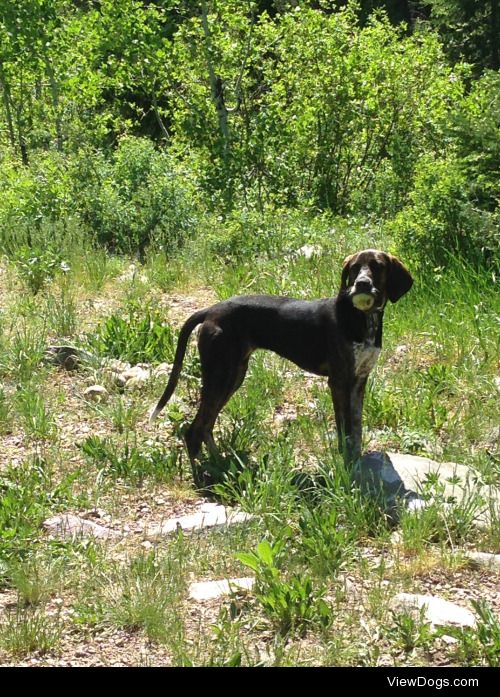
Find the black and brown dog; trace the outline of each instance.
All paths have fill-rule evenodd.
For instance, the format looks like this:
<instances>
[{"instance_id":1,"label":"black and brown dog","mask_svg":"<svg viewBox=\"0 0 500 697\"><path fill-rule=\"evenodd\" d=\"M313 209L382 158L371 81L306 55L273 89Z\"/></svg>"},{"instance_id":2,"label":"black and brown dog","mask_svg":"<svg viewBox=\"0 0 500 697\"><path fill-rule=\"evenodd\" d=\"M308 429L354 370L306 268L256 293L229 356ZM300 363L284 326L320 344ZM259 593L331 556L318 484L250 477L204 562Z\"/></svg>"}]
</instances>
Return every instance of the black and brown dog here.
<instances>
[{"instance_id":1,"label":"black and brown dog","mask_svg":"<svg viewBox=\"0 0 500 697\"><path fill-rule=\"evenodd\" d=\"M180 332L172 371L166 388L151 416L152 421L167 403L176 388L189 337L195 327L202 324L198 339L202 377L201 400L197 414L185 433L185 438L196 486L202 485L197 461L203 442L214 453L216 449L212 433L218 414L244 380L251 354L255 349L268 349L293 362L306 371L327 377L333 400L340 449L349 465L361 456L361 419L364 394L367 378L376 361L381 348L383 312L387 301L395 302L411 288L413 281L410 274L400 261L390 254L369 249L350 256L344 262L341 277L341 288L337 297L311 301L265 295L237 296L195 313L186 321Z\"/></svg>"}]
</instances>

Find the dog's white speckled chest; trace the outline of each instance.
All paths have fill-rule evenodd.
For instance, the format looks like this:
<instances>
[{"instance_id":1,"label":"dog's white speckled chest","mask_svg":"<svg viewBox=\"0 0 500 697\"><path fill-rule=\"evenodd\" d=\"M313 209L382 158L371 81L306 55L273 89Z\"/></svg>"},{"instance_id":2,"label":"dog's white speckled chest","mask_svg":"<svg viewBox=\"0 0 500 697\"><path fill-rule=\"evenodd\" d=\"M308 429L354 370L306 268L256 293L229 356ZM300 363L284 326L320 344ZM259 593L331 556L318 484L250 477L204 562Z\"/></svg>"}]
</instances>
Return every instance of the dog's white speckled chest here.
<instances>
[{"instance_id":1,"label":"dog's white speckled chest","mask_svg":"<svg viewBox=\"0 0 500 697\"><path fill-rule=\"evenodd\" d=\"M375 341L379 320L378 314L374 314L367 317L367 335L364 342L353 342L354 368L356 377L362 378L367 377L375 365L381 349L375 346Z\"/></svg>"}]
</instances>

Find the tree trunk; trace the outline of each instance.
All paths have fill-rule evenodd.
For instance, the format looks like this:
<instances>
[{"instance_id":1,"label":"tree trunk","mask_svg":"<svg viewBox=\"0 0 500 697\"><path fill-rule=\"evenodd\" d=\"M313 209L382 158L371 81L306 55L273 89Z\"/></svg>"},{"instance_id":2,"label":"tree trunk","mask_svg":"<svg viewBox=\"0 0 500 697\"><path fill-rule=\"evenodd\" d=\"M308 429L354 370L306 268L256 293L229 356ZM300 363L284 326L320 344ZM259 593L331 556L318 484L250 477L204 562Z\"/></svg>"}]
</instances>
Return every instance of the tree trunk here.
<instances>
[{"instance_id":1,"label":"tree trunk","mask_svg":"<svg viewBox=\"0 0 500 697\"><path fill-rule=\"evenodd\" d=\"M50 85L53 109L54 111L56 134L57 150L62 153L63 150L63 144L62 123L60 113L59 92L53 69L48 56L45 56L45 63Z\"/></svg>"},{"instance_id":2,"label":"tree trunk","mask_svg":"<svg viewBox=\"0 0 500 697\"><path fill-rule=\"evenodd\" d=\"M218 122L222 143L222 152L225 161L229 153L229 141L230 139L228 117L228 111L225 105L224 96L224 86L221 78L215 74L211 55L212 49L210 29L209 29L207 8L205 0L202 0L202 25L205 37L206 55L212 99L216 109L218 117Z\"/></svg>"},{"instance_id":3,"label":"tree trunk","mask_svg":"<svg viewBox=\"0 0 500 697\"><path fill-rule=\"evenodd\" d=\"M491 0L490 34L491 38L490 65L491 69L496 70L500 69L499 50L499 35L500 31L499 23L498 0Z\"/></svg>"},{"instance_id":4,"label":"tree trunk","mask_svg":"<svg viewBox=\"0 0 500 697\"><path fill-rule=\"evenodd\" d=\"M2 92L5 113L10 143L13 151L15 152L16 148L16 141L11 107L10 90L5 75L2 63L0 61L0 88Z\"/></svg>"}]
</instances>

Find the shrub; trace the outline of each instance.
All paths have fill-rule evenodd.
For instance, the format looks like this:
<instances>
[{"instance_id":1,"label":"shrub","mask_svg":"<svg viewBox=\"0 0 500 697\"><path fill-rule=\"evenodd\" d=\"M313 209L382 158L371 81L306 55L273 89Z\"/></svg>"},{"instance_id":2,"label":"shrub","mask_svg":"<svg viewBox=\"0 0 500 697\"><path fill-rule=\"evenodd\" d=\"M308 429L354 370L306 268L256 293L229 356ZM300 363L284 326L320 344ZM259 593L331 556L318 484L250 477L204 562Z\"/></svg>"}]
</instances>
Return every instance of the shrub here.
<instances>
[{"instance_id":1,"label":"shrub","mask_svg":"<svg viewBox=\"0 0 500 697\"><path fill-rule=\"evenodd\" d=\"M410 196L410 203L388 226L404 247L412 249L415 255L423 261L439 264L449 262L449 254L466 256L471 262L488 263L493 262L496 245L496 230L500 219L498 213L479 209L473 202L473 189L464 164L454 154L443 158L423 157L417 168L413 190Z\"/></svg>"},{"instance_id":2,"label":"shrub","mask_svg":"<svg viewBox=\"0 0 500 697\"><path fill-rule=\"evenodd\" d=\"M198 215L198 207L195 189L169 153L158 151L149 140L129 137L121 140L113 156L109 159L101 152L81 153L75 161L73 173L79 212L86 225L95 233L98 242L113 250L121 252L138 252L142 255L147 244L153 241L168 252L181 245L191 233Z\"/></svg>"}]
</instances>

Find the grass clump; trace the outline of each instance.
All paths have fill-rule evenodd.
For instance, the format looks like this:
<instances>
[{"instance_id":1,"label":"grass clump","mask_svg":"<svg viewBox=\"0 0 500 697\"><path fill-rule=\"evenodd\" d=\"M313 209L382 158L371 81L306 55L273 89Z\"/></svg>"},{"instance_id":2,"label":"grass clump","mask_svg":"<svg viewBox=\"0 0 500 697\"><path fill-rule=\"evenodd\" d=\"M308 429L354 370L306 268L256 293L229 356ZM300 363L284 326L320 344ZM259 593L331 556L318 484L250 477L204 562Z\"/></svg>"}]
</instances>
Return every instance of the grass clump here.
<instances>
[{"instance_id":1,"label":"grass clump","mask_svg":"<svg viewBox=\"0 0 500 697\"><path fill-rule=\"evenodd\" d=\"M102 323L88 339L91 349L99 355L120 359L131 363L172 361L175 352L176 338L174 330L166 323L162 314L158 311L141 308L136 306L129 309L128 316L124 317L113 315L106 319Z\"/></svg>"}]
</instances>

